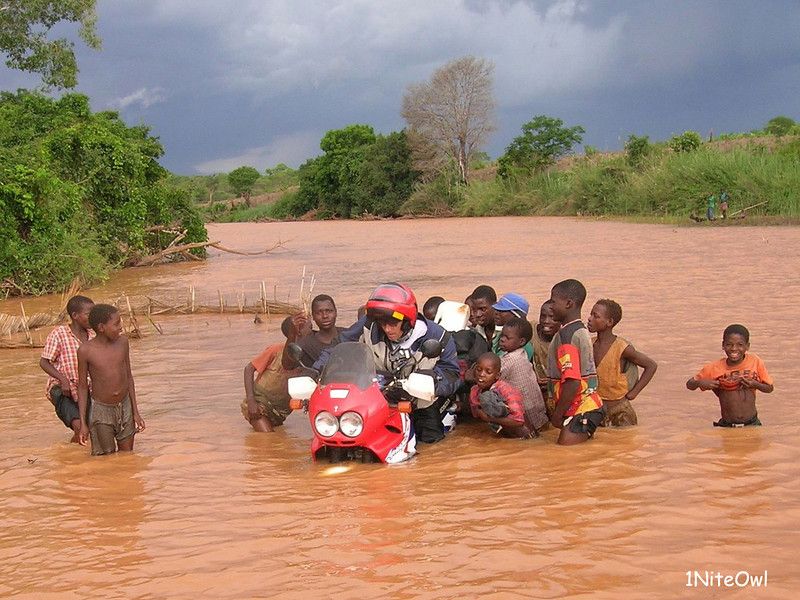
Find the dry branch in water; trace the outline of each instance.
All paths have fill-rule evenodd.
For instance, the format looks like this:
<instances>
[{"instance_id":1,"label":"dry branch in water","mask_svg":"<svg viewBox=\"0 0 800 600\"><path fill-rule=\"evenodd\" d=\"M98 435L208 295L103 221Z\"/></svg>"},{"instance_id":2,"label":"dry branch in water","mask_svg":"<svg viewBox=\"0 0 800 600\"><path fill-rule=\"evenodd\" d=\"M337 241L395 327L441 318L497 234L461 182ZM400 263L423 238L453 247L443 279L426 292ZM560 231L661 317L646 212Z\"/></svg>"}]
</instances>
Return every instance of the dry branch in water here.
<instances>
[{"instance_id":1,"label":"dry branch in water","mask_svg":"<svg viewBox=\"0 0 800 600\"><path fill-rule=\"evenodd\" d=\"M245 256L256 256L263 255L283 246L283 241L279 241L262 251L249 252L236 250L228 248L222 245L220 241L199 242L172 246L186 235L183 231L168 247L156 253L149 255L138 260L130 266L136 267L151 266L160 262L164 262L171 256L178 253L188 260L202 260L201 258L191 255L188 251L192 249L208 247L212 247L218 250L229 253Z\"/></svg>"}]
</instances>

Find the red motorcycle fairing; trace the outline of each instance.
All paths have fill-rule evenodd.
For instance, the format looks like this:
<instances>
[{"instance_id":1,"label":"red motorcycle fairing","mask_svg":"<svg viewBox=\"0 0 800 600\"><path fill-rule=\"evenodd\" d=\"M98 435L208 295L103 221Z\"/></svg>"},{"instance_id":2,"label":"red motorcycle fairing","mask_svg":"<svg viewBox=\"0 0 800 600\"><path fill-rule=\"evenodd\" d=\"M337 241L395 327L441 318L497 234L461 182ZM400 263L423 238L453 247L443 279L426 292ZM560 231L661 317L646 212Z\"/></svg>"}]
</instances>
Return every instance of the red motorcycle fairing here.
<instances>
[{"instance_id":1,"label":"red motorcycle fairing","mask_svg":"<svg viewBox=\"0 0 800 600\"><path fill-rule=\"evenodd\" d=\"M345 383L332 383L318 387L309 400L308 410L314 436L312 443L312 455L316 461L320 452L327 448L362 448L371 452L379 461L388 463L401 462L415 454L415 437L409 415L399 412L396 406L389 404L376 383L362 390L357 385ZM338 419L346 412L356 412L362 417L363 429L360 434L354 437L345 436L340 429L333 436L323 437L317 432L315 424L317 415L324 410L332 414Z\"/></svg>"}]
</instances>

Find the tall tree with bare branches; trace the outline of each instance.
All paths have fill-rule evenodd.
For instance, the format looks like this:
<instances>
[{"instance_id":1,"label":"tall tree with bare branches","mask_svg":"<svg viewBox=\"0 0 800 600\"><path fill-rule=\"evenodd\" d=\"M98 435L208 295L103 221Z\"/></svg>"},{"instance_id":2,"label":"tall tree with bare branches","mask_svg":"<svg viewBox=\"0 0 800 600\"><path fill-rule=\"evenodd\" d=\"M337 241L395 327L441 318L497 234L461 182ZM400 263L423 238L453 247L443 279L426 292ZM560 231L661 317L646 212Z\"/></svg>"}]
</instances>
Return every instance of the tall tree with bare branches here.
<instances>
[{"instance_id":1,"label":"tall tree with bare branches","mask_svg":"<svg viewBox=\"0 0 800 600\"><path fill-rule=\"evenodd\" d=\"M402 114L408 125L408 135L415 161L415 167L426 175L438 173L451 161L457 166L460 180L467 184L470 160L487 140L489 135L494 129L493 64L489 61L471 56L466 56L452 61L439 68L427 82L410 85L403 99Z\"/></svg>"}]
</instances>

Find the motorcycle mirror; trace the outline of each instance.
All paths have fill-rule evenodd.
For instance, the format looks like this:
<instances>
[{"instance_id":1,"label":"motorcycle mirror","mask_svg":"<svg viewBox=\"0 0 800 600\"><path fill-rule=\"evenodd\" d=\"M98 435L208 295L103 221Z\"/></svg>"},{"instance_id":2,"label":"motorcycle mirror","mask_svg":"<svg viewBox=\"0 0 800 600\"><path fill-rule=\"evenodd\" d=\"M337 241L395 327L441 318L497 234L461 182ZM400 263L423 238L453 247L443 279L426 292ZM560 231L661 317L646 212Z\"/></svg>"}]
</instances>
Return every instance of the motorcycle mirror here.
<instances>
[{"instance_id":1,"label":"motorcycle mirror","mask_svg":"<svg viewBox=\"0 0 800 600\"><path fill-rule=\"evenodd\" d=\"M317 387L317 383L310 377L304 376L299 377L293 377L288 379L288 392L291 398L301 400L309 400Z\"/></svg>"},{"instance_id":2,"label":"motorcycle mirror","mask_svg":"<svg viewBox=\"0 0 800 600\"><path fill-rule=\"evenodd\" d=\"M289 355L295 360L300 362L301 357L303 352L302 348L296 343L292 342L287 345Z\"/></svg>"},{"instance_id":3,"label":"motorcycle mirror","mask_svg":"<svg viewBox=\"0 0 800 600\"><path fill-rule=\"evenodd\" d=\"M410 374L408 378L403 382L403 389L411 396L427 402L432 402L435 398L435 383L432 376L416 372Z\"/></svg>"},{"instance_id":4,"label":"motorcycle mirror","mask_svg":"<svg viewBox=\"0 0 800 600\"><path fill-rule=\"evenodd\" d=\"M428 339L422 343L421 348L421 352L423 357L431 359L432 358L436 358L440 356L443 350L441 342L435 339Z\"/></svg>"}]
</instances>

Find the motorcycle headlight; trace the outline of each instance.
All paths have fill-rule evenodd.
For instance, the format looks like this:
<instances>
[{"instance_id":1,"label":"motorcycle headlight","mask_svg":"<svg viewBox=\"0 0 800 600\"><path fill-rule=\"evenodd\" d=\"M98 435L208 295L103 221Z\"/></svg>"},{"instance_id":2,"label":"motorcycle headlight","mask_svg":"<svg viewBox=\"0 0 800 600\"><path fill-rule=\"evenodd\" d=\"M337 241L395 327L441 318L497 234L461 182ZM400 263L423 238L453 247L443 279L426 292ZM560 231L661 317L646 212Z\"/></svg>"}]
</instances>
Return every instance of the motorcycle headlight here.
<instances>
[{"instance_id":1,"label":"motorcycle headlight","mask_svg":"<svg viewBox=\"0 0 800 600\"><path fill-rule=\"evenodd\" d=\"M358 413L350 411L343 414L339 419L339 427L341 431L345 436L353 438L361 434L363 430L363 419Z\"/></svg>"},{"instance_id":2,"label":"motorcycle headlight","mask_svg":"<svg viewBox=\"0 0 800 600\"><path fill-rule=\"evenodd\" d=\"M323 437L331 437L338 431L339 427L338 421L334 415L327 411L323 411L318 413L314 420L314 425L317 433Z\"/></svg>"}]
</instances>

